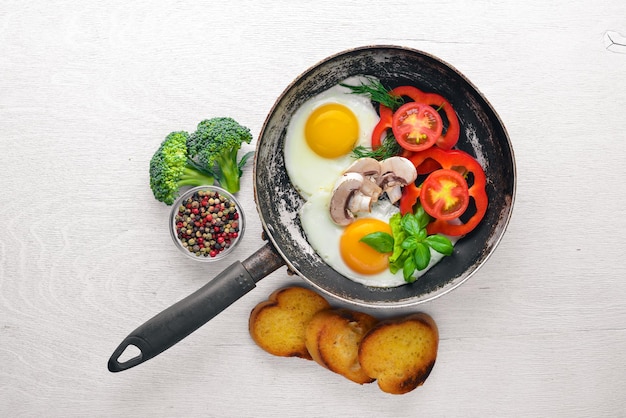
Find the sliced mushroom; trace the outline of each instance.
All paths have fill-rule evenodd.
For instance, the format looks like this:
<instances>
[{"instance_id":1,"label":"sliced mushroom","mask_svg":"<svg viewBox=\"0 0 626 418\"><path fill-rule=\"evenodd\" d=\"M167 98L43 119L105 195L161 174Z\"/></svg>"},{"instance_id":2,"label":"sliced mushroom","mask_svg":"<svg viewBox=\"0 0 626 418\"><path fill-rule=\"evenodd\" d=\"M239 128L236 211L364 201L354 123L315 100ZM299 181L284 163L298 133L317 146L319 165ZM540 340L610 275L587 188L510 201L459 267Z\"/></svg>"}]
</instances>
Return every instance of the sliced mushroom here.
<instances>
[{"instance_id":1,"label":"sliced mushroom","mask_svg":"<svg viewBox=\"0 0 626 418\"><path fill-rule=\"evenodd\" d=\"M373 201L372 197L364 194L359 190L354 193L351 197L348 204L348 209L352 214L360 212L371 212L371 205Z\"/></svg>"},{"instance_id":2,"label":"sliced mushroom","mask_svg":"<svg viewBox=\"0 0 626 418\"><path fill-rule=\"evenodd\" d=\"M372 196L365 194L362 188L364 184L371 182L366 179L359 173L344 173L338 180L333 190L330 203L330 215L332 220L337 224L343 226L350 224L354 219L354 214L360 212L366 212L371 210Z\"/></svg>"},{"instance_id":3,"label":"sliced mushroom","mask_svg":"<svg viewBox=\"0 0 626 418\"><path fill-rule=\"evenodd\" d=\"M372 203L377 201L382 193L382 188L379 188L378 181L381 171L381 165L379 161L373 158L359 158L351 166L346 169L345 173L359 173L364 177L364 181L361 190L363 194L371 197Z\"/></svg>"},{"instance_id":4,"label":"sliced mushroom","mask_svg":"<svg viewBox=\"0 0 626 418\"><path fill-rule=\"evenodd\" d=\"M361 187L361 192L365 195L370 196L372 203L376 202L379 198L383 191L382 189L375 181L365 178Z\"/></svg>"},{"instance_id":5,"label":"sliced mushroom","mask_svg":"<svg viewBox=\"0 0 626 418\"><path fill-rule=\"evenodd\" d=\"M356 172L361 174L365 177L371 177L376 178L380 175L381 169L381 165L379 161L373 158L366 157L368 158L361 158L357 159L354 163L345 170L346 173L352 172Z\"/></svg>"},{"instance_id":6,"label":"sliced mushroom","mask_svg":"<svg viewBox=\"0 0 626 418\"><path fill-rule=\"evenodd\" d=\"M417 172L415 167L411 161L403 157L394 156L384 160L380 163L381 167L381 174L379 178L378 184L384 191L387 195L391 203L395 203L401 198L402 192L402 187L407 185L415 181L417 177Z\"/></svg>"},{"instance_id":7,"label":"sliced mushroom","mask_svg":"<svg viewBox=\"0 0 626 418\"><path fill-rule=\"evenodd\" d=\"M333 190L330 203L330 214L333 222L342 226L349 225L354 219L356 212L370 212L372 204L377 201L381 194L385 191L391 203L396 203L402 196L402 187L415 181L417 174L416 169L411 161L402 157L392 157L380 162L372 158L365 158L359 159L352 164L337 181Z\"/></svg>"}]
</instances>

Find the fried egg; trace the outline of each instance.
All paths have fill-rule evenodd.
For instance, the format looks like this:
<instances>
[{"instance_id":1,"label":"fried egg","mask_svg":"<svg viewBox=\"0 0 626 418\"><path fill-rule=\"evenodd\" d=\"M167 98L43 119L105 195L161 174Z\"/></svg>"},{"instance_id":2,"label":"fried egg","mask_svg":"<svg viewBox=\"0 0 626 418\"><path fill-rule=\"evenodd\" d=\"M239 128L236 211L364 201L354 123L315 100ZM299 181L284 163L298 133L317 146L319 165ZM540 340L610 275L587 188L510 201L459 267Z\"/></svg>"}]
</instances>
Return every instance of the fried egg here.
<instances>
[{"instance_id":1,"label":"fried egg","mask_svg":"<svg viewBox=\"0 0 626 418\"><path fill-rule=\"evenodd\" d=\"M292 116L286 131L284 154L287 173L294 186L306 199L321 189L330 189L341 174L354 160L349 154L358 145L371 147L371 132L380 119L368 96L352 94L349 89L338 84L306 101ZM357 85L367 81L363 77L351 77L340 84Z\"/></svg>"},{"instance_id":2,"label":"fried egg","mask_svg":"<svg viewBox=\"0 0 626 418\"><path fill-rule=\"evenodd\" d=\"M400 210L386 200L380 200L372 205L371 213L359 213L355 221L346 227L336 225L330 217L328 210L332 191L321 190L310 197L300 210L300 220L309 243L321 258L331 267L346 277L361 284L373 287L395 287L406 284L401 270L393 274L389 271L388 260L389 254L381 254L359 240L369 233L380 231L390 233L389 218ZM427 268L413 274L419 277L444 257L443 255L431 249L431 261Z\"/></svg>"},{"instance_id":3,"label":"fried egg","mask_svg":"<svg viewBox=\"0 0 626 418\"><path fill-rule=\"evenodd\" d=\"M307 100L292 116L286 131L284 153L286 169L292 184L306 201L298 214L308 243L328 265L350 280L372 287L395 287L406 284L402 271L391 274L388 261L391 254L380 253L361 241L362 237L374 232L392 233L388 221L399 209L387 200L379 200L371 206L371 212L357 214L356 219L348 226L336 225L331 218L329 208L333 187L344 172L355 160L350 154L356 146L371 147L371 133L380 119L368 96L352 94L348 88L339 84ZM444 256L431 249L431 262L426 269L415 273L418 278ZM351 85L368 84L366 77L352 77L340 83Z\"/></svg>"}]
</instances>

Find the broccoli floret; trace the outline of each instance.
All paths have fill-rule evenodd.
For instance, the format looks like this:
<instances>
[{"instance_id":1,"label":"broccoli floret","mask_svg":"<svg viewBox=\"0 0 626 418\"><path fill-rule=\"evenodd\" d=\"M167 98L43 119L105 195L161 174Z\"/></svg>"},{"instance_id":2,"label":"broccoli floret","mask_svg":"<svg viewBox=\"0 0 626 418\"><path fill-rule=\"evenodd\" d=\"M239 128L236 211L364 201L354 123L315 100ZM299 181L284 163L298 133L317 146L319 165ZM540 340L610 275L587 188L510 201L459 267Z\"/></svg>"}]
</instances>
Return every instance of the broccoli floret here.
<instances>
[{"instance_id":1,"label":"broccoli floret","mask_svg":"<svg viewBox=\"0 0 626 418\"><path fill-rule=\"evenodd\" d=\"M190 156L197 159L200 164L210 170L216 179L223 188L232 193L238 192L240 188L240 178L242 174L242 169L246 162L253 152L248 152L237 162L237 155L242 143L251 143L252 137L249 129L241 125L233 119L228 117L217 117L204 120L199 123L195 132L191 134L187 143Z\"/></svg>"},{"instance_id":2,"label":"broccoli floret","mask_svg":"<svg viewBox=\"0 0 626 418\"><path fill-rule=\"evenodd\" d=\"M180 187L191 186L210 185L214 183L214 178L212 174L198 166L195 162L190 159L188 152L187 142L189 138L189 133L182 131L170 133L161 144L151 159L150 164L150 186L156 199L171 206L178 196Z\"/></svg>"}]
</instances>

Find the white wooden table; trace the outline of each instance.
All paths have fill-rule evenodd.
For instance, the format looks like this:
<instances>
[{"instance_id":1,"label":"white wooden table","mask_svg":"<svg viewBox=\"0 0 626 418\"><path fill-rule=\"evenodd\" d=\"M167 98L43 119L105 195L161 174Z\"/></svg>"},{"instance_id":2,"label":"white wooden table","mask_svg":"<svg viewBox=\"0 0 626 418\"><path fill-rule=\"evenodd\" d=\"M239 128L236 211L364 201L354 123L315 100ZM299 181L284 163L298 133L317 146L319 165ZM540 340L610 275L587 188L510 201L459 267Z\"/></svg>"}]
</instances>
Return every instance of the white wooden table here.
<instances>
[{"instance_id":1,"label":"white wooden table","mask_svg":"<svg viewBox=\"0 0 626 418\"><path fill-rule=\"evenodd\" d=\"M626 415L626 247L622 242L626 227L625 193L626 163L626 46L626 3L620 0L495 2L491 1L407 1L369 2L326 0L308 4L289 1L174 2L164 1L90 1L32 2L3 0L0 11L0 416L191 416L216 417L323 416L614 417ZM173 246L165 224L169 208L153 199L148 183L148 160L165 135L174 130L192 130L203 117L232 115L257 135L274 100L297 75L324 57L349 48L371 44L395 44L424 50L454 65L482 91L502 117L512 140L517 161L518 185L514 214L504 239L486 265L460 289L417 308L434 316L441 334L438 362L425 385L405 396L387 396L374 385L358 386L305 360L271 357L253 344L246 329L250 309L279 286L303 281L279 269L233 306L170 350L131 370L113 375L105 368L109 355L127 334L150 317L200 287L234 260L207 265L183 258ZM252 197L252 172L248 166L240 195L250 222L237 257L243 259L262 245L261 228Z\"/></svg>"}]
</instances>

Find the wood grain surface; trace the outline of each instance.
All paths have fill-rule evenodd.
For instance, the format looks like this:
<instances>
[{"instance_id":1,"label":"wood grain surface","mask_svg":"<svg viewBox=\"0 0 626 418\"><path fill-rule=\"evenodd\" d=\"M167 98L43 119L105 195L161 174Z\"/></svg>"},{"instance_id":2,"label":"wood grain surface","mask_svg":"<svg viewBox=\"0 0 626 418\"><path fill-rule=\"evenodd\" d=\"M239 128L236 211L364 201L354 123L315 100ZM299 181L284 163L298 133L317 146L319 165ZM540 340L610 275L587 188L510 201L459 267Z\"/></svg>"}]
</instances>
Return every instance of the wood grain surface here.
<instances>
[{"instance_id":1,"label":"wood grain surface","mask_svg":"<svg viewBox=\"0 0 626 418\"><path fill-rule=\"evenodd\" d=\"M626 274L625 217L626 136L626 3L621 0L496 2L491 0L426 2L391 0L383 3L333 0L306 3L283 0L187 2L149 1L79 1L33 2L3 0L0 9L0 417L142 416L175 417L366 416L389 417L617 417L626 415ZM515 150L518 180L514 214L503 241L482 269L458 290L418 307L437 321L441 339L437 363L425 385L402 397L383 394L375 385L359 386L306 360L275 358L257 348L246 331L250 309L281 285L304 282L282 268L259 283L256 289L175 347L132 370L112 375L106 368L107 359L124 337L141 323L203 285L235 259L244 259L262 245L261 226L254 205L250 165L244 173L240 196L249 219L244 241L234 258L208 265L183 258L172 244L167 227L168 207L154 200L148 185L148 160L166 134L175 130L193 130L199 120L213 116L232 116L258 134L275 99L294 78L321 59L345 49L370 44L390 44L414 47L438 56L465 74L495 107L508 130Z\"/></svg>"}]
</instances>

